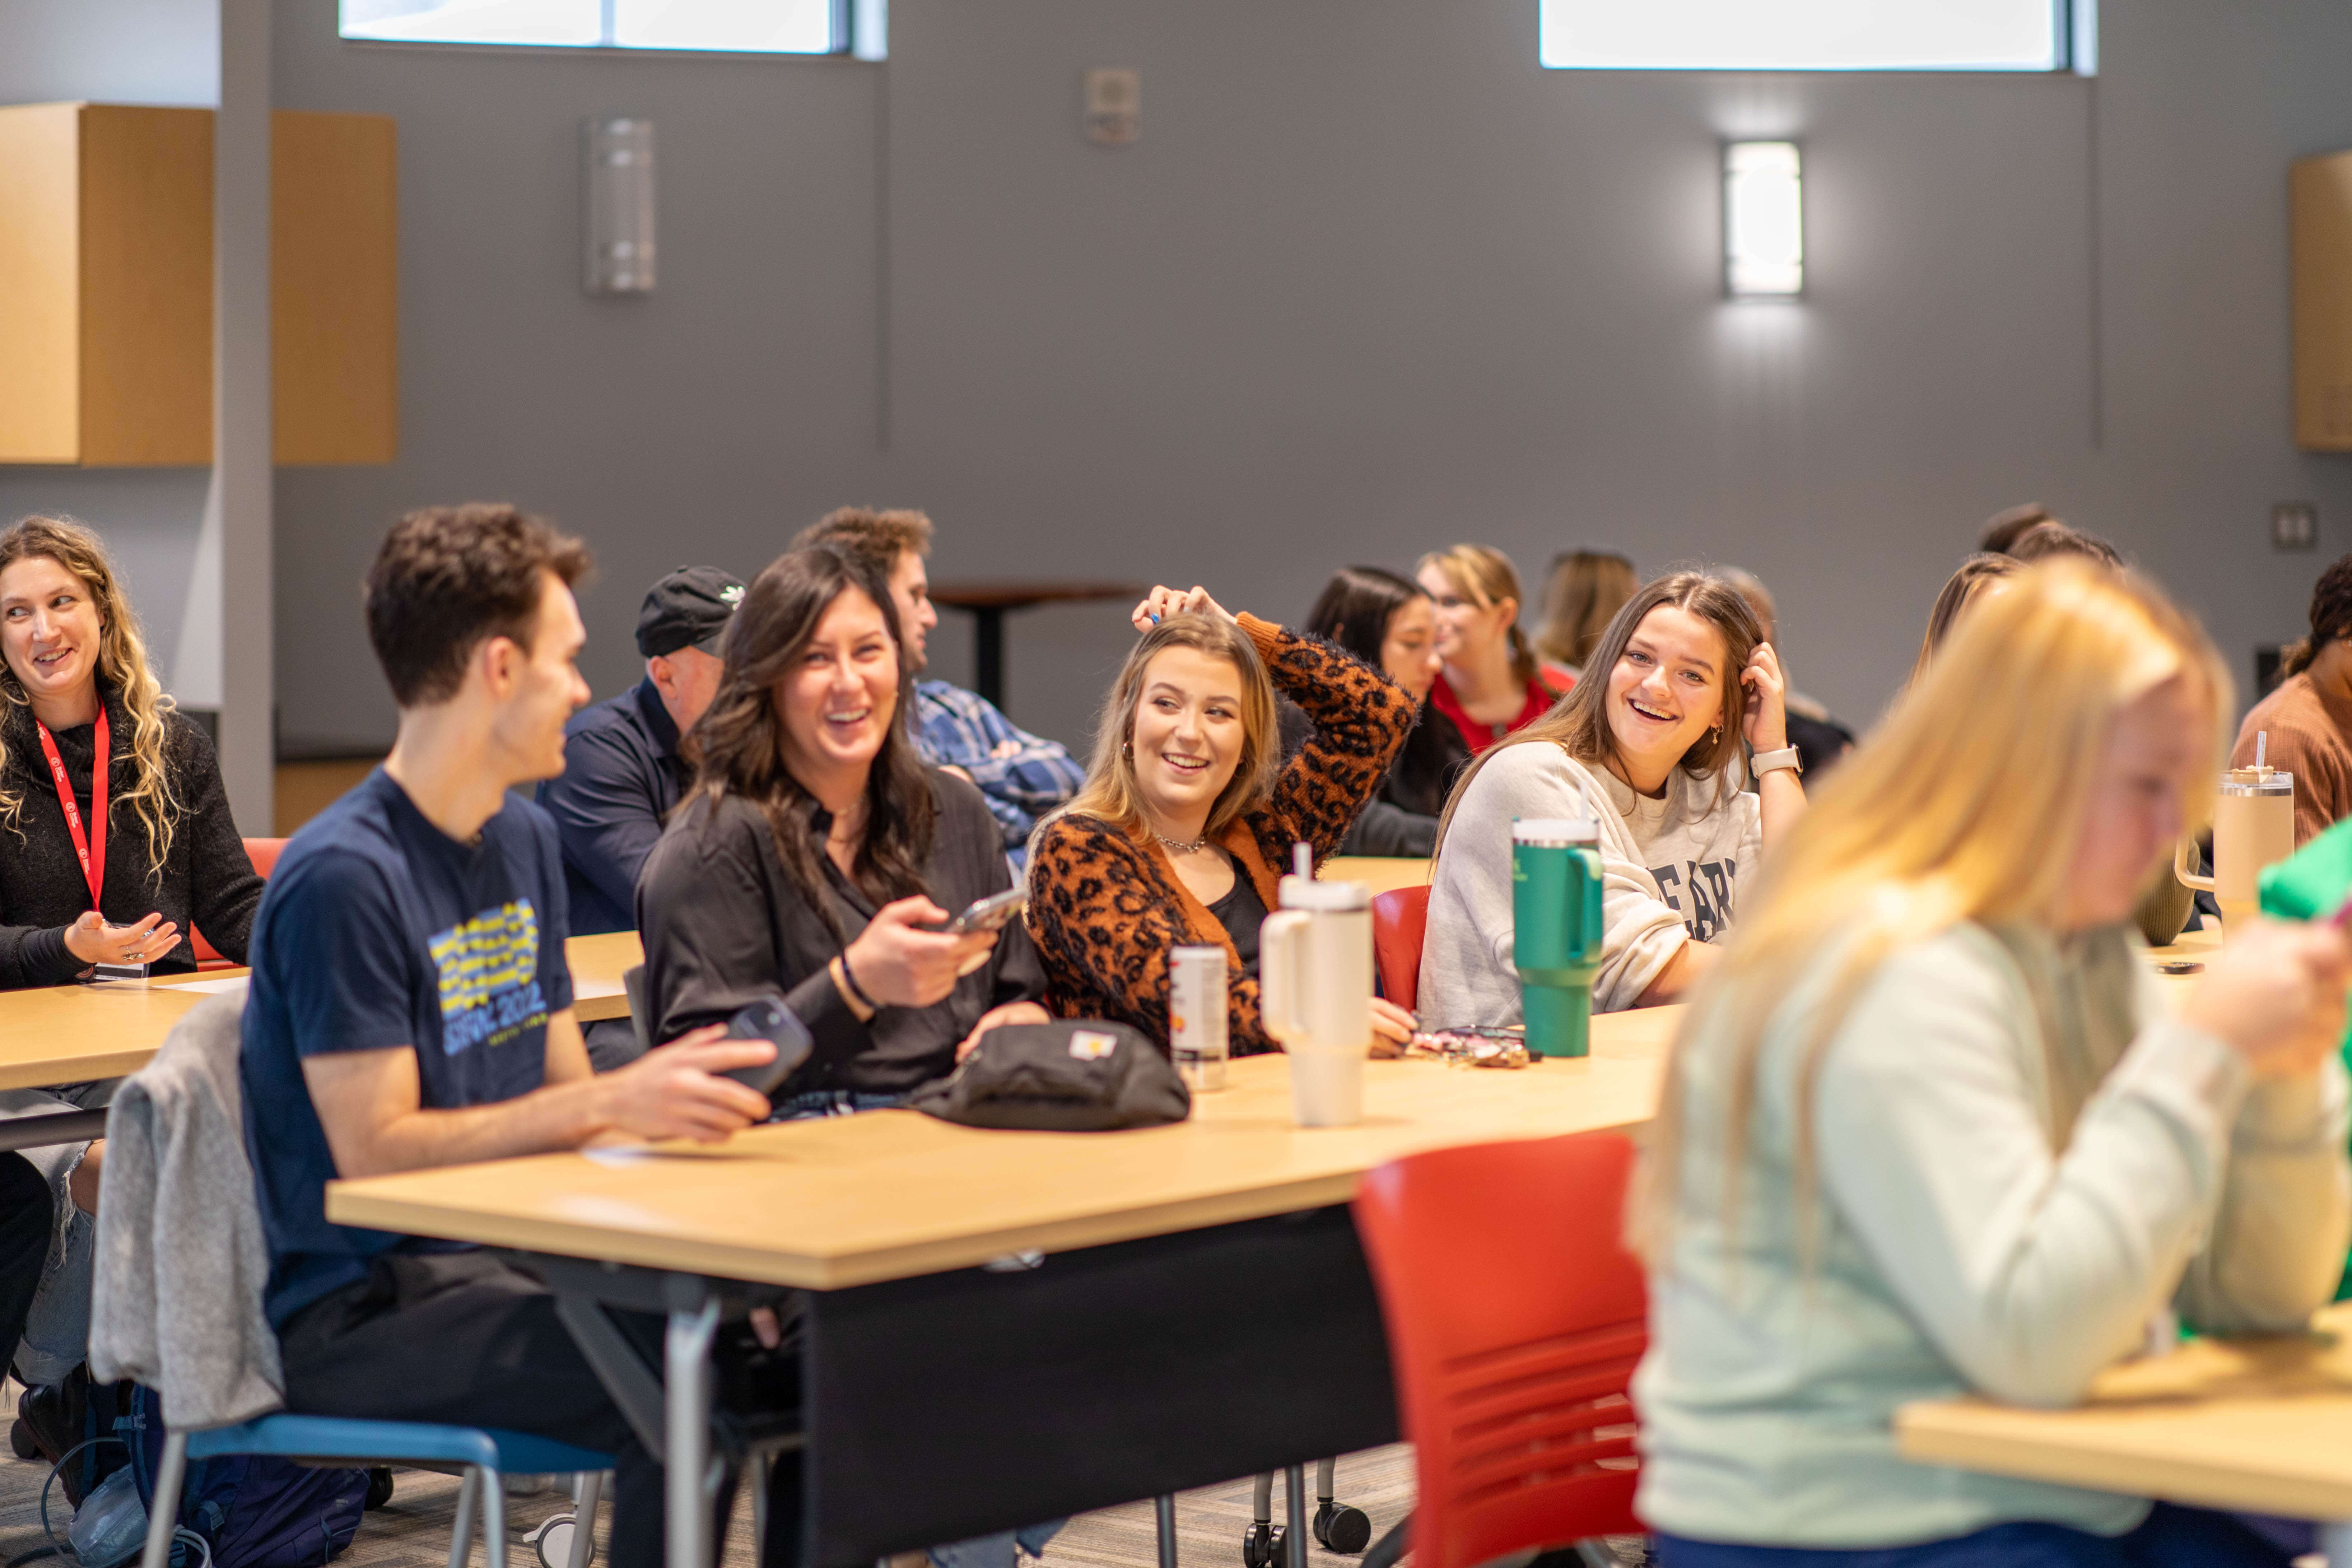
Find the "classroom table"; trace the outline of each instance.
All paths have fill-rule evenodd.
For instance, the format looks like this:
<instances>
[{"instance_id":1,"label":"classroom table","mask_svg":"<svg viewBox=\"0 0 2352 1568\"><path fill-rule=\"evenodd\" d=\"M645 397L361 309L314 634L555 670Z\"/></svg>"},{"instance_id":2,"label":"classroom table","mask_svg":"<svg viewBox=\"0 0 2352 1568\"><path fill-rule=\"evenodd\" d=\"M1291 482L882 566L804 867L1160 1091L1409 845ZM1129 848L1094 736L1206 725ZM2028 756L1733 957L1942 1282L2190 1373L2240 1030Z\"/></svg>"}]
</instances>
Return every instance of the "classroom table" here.
<instances>
[{"instance_id":1,"label":"classroom table","mask_svg":"<svg viewBox=\"0 0 2352 1568\"><path fill-rule=\"evenodd\" d=\"M1429 886L1432 862L1424 858L1407 858L1339 856L1327 858L1318 875L1325 881L1351 881L1365 884L1375 895L1403 888Z\"/></svg>"},{"instance_id":2,"label":"classroom table","mask_svg":"<svg viewBox=\"0 0 2352 1568\"><path fill-rule=\"evenodd\" d=\"M970 612L974 617L974 690L993 706L1003 708L1004 620L1008 613L1049 603L1097 601L1139 601L1149 590L1139 585L1108 582L1004 582L933 583L928 588L932 603Z\"/></svg>"},{"instance_id":3,"label":"classroom table","mask_svg":"<svg viewBox=\"0 0 2352 1568\"><path fill-rule=\"evenodd\" d=\"M2024 1409L1975 1398L1906 1405L1895 1415L1898 1450L1909 1459L1994 1474L2162 1499L2189 1505L2320 1521L2323 1550L2334 1564L2352 1563L2352 1302L2323 1309L2306 1333L2272 1338L2193 1341L2163 1356L2124 1363L2100 1374L2084 1405L2063 1410Z\"/></svg>"},{"instance_id":4,"label":"classroom table","mask_svg":"<svg viewBox=\"0 0 2352 1568\"><path fill-rule=\"evenodd\" d=\"M1237 1059L1227 1089L1197 1097L1192 1120L1168 1128L1090 1135L971 1131L900 1110L756 1128L720 1144L546 1157L330 1184L327 1215L338 1221L527 1252L558 1291L565 1317L650 1447L668 1459L670 1563L694 1568L710 1562L709 1520L699 1503L710 1450L709 1348L722 1310L801 1288L803 1465L811 1562L825 1568L1395 1440L1392 1386L1377 1303L1345 1205L1362 1173L1400 1155L1442 1146L1640 1125L1652 1114L1678 1007L1596 1018L1593 1056L1504 1072L1413 1060L1368 1063L1364 1121L1354 1128L1307 1131L1292 1125L1284 1057ZM664 1376L619 1354L606 1306L667 1312Z\"/></svg>"}]
</instances>

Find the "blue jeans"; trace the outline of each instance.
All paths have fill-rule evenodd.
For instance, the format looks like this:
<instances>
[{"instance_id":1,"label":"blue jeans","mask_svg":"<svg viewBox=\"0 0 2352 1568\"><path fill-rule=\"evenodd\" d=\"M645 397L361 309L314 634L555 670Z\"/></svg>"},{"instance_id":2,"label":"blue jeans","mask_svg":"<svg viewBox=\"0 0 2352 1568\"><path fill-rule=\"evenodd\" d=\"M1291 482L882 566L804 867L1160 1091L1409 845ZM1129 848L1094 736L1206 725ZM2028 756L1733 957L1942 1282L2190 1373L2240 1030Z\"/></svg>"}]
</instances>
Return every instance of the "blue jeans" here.
<instances>
[{"instance_id":1,"label":"blue jeans","mask_svg":"<svg viewBox=\"0 0 2352 1568\"><path fill-rule=\"evenodd\" d=\"M2288 1568L2294 1555L2231 1515L2157 1502L2141 1526L2119 1537L2105 1537L2048 1522L2012 1521L1960 1537L1902 1547L1858 1550L1787 1548L1707 1542L1664 1535L1657 1537L1656 1562L1664 1568Z\"/></svg>"}]
</instances>

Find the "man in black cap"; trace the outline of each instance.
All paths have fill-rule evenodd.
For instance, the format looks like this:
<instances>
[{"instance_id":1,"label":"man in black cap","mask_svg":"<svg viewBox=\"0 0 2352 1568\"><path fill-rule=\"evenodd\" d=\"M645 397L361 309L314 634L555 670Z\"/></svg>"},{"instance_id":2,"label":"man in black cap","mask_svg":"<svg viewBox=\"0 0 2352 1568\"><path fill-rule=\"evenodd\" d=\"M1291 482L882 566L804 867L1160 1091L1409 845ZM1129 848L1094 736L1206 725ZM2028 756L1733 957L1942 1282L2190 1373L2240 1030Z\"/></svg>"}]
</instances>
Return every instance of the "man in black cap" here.
<instances>
[{"instance_id":1,"label":"man in black cap","mask_svg":"<svg viewBox=\"0 0 2352 1568\"><path fill-rule=\"evenodd\" d=\"M553 816L559 829L569 895L571 933L590 934L635 929L634 888L637 874L690 775L677 752L681 734L698 720L714 697L721 667L719 641L745 590L742 581L713 566L678 567L655 584L645 599L636 627L637 647L647 661L646 678L627 692L580 710L565 726L564 772L537 786L537 803ZM614 1028L596 1025L588 1031L590 1055L600 1071L626 1059L635 1045L625 1019Z\"/></svg>"}]
</instances>

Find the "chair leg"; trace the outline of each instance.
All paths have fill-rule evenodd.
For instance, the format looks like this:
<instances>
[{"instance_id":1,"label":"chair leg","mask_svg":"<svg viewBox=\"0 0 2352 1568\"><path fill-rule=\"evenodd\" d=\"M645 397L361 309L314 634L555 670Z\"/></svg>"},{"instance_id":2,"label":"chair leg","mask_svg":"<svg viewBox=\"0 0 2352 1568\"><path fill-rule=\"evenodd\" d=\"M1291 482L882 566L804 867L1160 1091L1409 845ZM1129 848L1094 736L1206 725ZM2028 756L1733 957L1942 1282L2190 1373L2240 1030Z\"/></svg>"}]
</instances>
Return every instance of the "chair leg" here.
<instances>
[{"instance_id":1,"label":"chair leg","mask_svg":"<svg viewBox=\"0 0 2352 1568\"><path fill-rule=\"evenodd\" d=\"M1173 1495L1162 1494L1155 1499L1158 1557L1158 1568L1178 1568L1178 1547Z\"/></svg>"},{"instance_id":2,"label":"chair leg","mask_svg":"<svg viewBox=\"0 0 2352 1568\"><path fill-rule=\"evenodd\" d=\"M481 1471L469 1467L464 1473L457 1503L447 1568L467 1568L476 1511L481 1490Z\"/></svg>"},{"instance_id":3,"label":"chair leg","mask_svg":"<svg viewBox=\"0 0 2352 1568\"><path fill-rule=\"evenodd\" d=\"M487 1568L508 1568L506 1501L502 1476L496 1469L485 1469L483 1473L483 1515Z\"/></svg>"},{"instance_id":4,"label":"chair leg","mask_svg":"<svg viewBox=\"0 0 2352 1568\"><path fill-rule=\"evenodd\" d=\"M141 1568L167 1568L178 1511L186 1459L187 1437L184 1432L168 1431L155 1489Z\"/></svg>"},{"instance_id":5,"label":"chair leg","mask_svg":"<svg viewBox=\"0 0 2352 1568\"><path fill-rule=\"evenodd\" d=\"M761 1544L766 1541L769 1520L769 1489L776 1456L771 1451L762 1450L756 1457L751 1474L754 1528L752 1539L755 1554L764 1550Z\"/></svg>"},{"instance_id":6,"label":"chair leg","mask_svg":"<svg viewBox=\"0 0 2352 1568\"><path fill-rule=\"evenodd\" d=\"M1273 1475L1270 1471L1257 1475L1254 1484L1252 1522L1255 1524L1271 1524Z\"/></svg>"},{"instance_id":7,"label":"chair leg","mask_svg":"<svg viewBox=\"0 0 2352 1568\"><path fill-rule=\"evenodd\" d=\"M587 1472L581 1477L573 1510L573 1530L568 1568L588 1568L593 1555L595 1523L603 1480L603 1472Z\"/></svg>"},{"instance_id":8,"label":"chair leg","mask_svg":"<svg viewBox=\"0 0 2352 1568\"><path fill-rule=\"evenodd\" d=\"M1318 1462L1316 1479L1316 1498L1318 1504L1327 1506L1334 1501L1336 1458L1327 1458Z\"/></svg>"}]
</instances>

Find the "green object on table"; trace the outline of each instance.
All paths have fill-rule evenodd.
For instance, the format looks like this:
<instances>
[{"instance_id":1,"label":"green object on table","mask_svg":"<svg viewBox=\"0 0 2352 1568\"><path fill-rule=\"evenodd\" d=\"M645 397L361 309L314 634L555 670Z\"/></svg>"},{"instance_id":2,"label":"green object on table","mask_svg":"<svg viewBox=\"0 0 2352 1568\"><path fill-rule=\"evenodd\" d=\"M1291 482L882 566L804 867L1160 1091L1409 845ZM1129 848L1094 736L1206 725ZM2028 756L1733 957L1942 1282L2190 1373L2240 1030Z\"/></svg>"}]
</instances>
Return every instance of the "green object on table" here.
<instances>
[{"instance_id":1,"label":"green object on table","mask_svg":"<svg viewBox=\"0 0 2352 1568\"><path fill-rule=\"evenodd\" d=\"M2352 896L2352 819L2346 820L2313 837L2290 858L2264 868L2258 876L2258 903L2263 914L2279 920L2305 921L2333 918ZM2352 1299L2352 1260L2348 1260L2336 1300ZM2352 1069L2352 1025L2339 1049L2347 1069Z\"/></svg>"},{"instance_id":2,"label":"green object on table","mask_svg":"<svg viewBox=\"0 0 2352 1568\"><path fill-rule=\"evenodd\" d=\"M1588 1056L1592 985L1601 965L1603 939L1601 868L1597 848L1597 825L1587 819L1525 820L1513 824L1515 963L1520 975L1527 1045L1533 1054L1550 1057Z\"/></svg>"}]
</instances>

